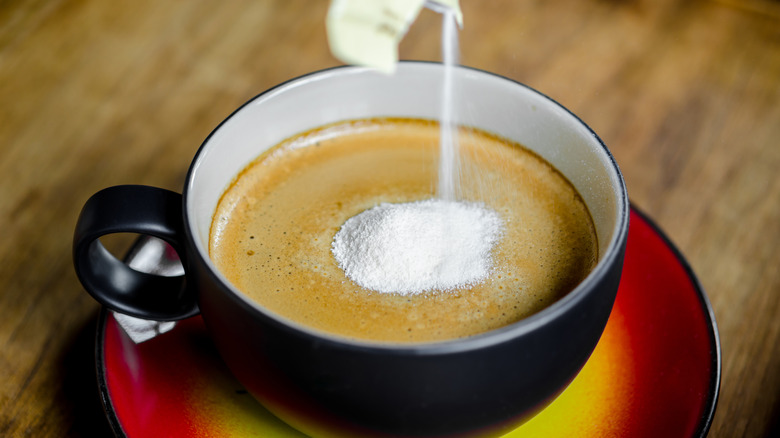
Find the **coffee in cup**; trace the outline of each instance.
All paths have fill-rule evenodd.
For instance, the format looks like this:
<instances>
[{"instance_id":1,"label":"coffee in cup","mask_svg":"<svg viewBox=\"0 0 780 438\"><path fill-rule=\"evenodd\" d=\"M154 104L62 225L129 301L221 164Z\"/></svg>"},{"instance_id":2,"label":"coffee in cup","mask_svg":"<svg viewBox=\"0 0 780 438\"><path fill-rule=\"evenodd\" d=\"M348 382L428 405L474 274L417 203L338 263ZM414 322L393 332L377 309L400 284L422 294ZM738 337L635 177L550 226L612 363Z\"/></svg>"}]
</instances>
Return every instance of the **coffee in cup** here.
<instances>
[{"instance_id":1,"label":"coffee in cup","mask_svg":"<svg viewBox=\"0 0 780 438\"><path fill-rule=\"evenodd\" d=\"M234 285L258 305L282 317L317 330L350 338L393 343L443 341L469 336L506 326L541 310L572 290L590 271L598 259L595 229L586 205L570 182L548 162L516 143L474 128L460 129L462 196L466 202L479 203L498 214L503 225L499 239L490 255L492 267L486 279L451 290L379 291L361 286L347 277L331 251L335 236L347 220L382 203L408 203L432 198L438 169L439 124L421 119L384 118L341 122L303 132L272 147L239 173L219 202L210 233L210 256L218 268Z\"/></svg>"}]
</instances>

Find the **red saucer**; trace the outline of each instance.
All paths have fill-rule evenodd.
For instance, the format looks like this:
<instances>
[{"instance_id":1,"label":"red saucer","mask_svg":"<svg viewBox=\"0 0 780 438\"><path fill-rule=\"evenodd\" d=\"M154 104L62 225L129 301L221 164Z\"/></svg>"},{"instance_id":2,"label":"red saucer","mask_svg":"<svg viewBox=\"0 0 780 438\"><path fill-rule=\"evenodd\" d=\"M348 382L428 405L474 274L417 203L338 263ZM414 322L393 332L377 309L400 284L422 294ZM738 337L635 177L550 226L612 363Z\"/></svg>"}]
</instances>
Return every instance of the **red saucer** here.
<instances>
[{"instance_id":1,"label":"red saucer","mask_svg":"<svg viewBox=\"0 0 780 438\"><path fill-rule=\"evenodd\" d=\"M645 216L634 209L632 213L624 271L616 302L605 331L595 351L577 378L549 407L505 437L547 436L552 437L705 437L715 411L720 383L721 359L720 344L712 310L705 294L687 262L660 230ZM199 316L179 322L173 330L141 344L132 343L109 311L103 311L98 329L96 355L99 385L106 413L116 435L120 437L195 437L226 436L301 437L305 436L277 419L252 398L231 375L219 358Z\"/></svg>"}]
</instances>

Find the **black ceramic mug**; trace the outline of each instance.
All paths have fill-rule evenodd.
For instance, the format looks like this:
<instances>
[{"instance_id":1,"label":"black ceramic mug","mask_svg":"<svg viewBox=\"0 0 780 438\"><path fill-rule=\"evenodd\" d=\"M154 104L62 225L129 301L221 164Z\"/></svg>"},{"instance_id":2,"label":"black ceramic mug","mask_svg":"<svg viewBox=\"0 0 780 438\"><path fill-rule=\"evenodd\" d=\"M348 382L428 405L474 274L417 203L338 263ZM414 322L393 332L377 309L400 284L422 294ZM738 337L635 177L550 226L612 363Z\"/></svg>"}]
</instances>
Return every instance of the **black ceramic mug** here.
<instances>
[{"instance_id":1,"label":"black ceramic mug","mask_svg":"<svg viewBox=\"0 0 780 438\"><path fill-rule=\"evenodd\" d=\"M573 291L544 310L511 325L468 338L422 344L392 345L345 339L310 329L263 309L231 285L208 258L209 232L216 205L231 181L250 162L268 148L293 135L337 121L377 117L438 118L441 99L442 65L432 63L404 62L391 77L364 68L344 67L314 73L288 82L260 94L231 115L206 138L190 167L182 194L145 186L121 186L105 189L88 200L79 219L74 238L74 263L79 277L88 292L110 309L147 319L174 320L201 313L220 354L235 376L265 407L296 428L312 436L471 436L498 435L520 424L554 399L575 377L596 346L610 314L619 283L628 229L629 204L622 175L606 146L582 121L551 99L517 82L486 72L460 67L454 72L459 104L454 120L523 144L550 162L573 183L588 206L596 228L600 253L597 266ZM134 271L112 256L101 245L98 237L119 231L153 235L170 243L182 260L186 273L180 277L161 277Z\"/></svg>"}]
</instances>

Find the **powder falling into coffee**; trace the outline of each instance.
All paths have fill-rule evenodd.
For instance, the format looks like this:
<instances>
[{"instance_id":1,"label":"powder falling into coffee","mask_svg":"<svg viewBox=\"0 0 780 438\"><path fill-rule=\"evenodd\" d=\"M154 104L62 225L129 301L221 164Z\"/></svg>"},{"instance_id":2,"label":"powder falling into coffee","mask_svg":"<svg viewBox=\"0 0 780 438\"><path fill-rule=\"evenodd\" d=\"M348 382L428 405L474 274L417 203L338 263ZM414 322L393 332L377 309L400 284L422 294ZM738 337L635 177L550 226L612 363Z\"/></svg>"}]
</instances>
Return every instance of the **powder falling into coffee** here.
<instances>
[{"instance_id":1,"label":"powder falling into coffee","mask_svg":"<svg viewBox=\"0 0 780 438\"><path fill-rule=\"evenodd\" d=\"M332 251L339 266L351 280L363 287L375 291L408 295L434 290L454 290L478 283L487 277L492 267L491 250L501 236L503 223L498 213L478 203L449 201L440 199L431 199L417 202L395 204L383 203L348 219L336 234L332 246Z\"/></svg>"},{"instance_id":2,"label":"powder falling into coffee","mask_svg":"<svg viewBox=\"0 0 780 438\"><path fill-rule=\"evenodd\" d=\"M400 204L381 204L349 219L335 236L332 251L339 266L351 280L363 287L381 292L392 292L405 295L432 290L452 290L475 284L487 277L492 265L491 250L500 236L503 224L497 213L479 204L460 201L460 167L456 124L454 115L455 101L454 67L458 62L458 28L460 13L457 2L426 1L425 6L442 14L442 60L443 64L442 101L440 127L440 156L437 195L439 199ZM337 32L341 23L336 21L331 24L336 42L341 35ZM360 52L358 58L373 59L368 52ZM343 8L334 11L346 12Z\"/></svg>"},{"instance_id":3,"label":"powder falling into coffee","mask_svg":"<svg viewBox=\"0 0 780 438\"><path fill-rule=\"evenodd\" d=\"M458 134L454 116L456 106L455 97L454 67L458 64L459 50L456 15L454 10L447 6L429 2L433 9L442 14L442 58L443 72L441 110L440 117L440 157L437 193L438 197L447 200L455 200L460 198L460 164Z\"/></svg>"}]
</instances>

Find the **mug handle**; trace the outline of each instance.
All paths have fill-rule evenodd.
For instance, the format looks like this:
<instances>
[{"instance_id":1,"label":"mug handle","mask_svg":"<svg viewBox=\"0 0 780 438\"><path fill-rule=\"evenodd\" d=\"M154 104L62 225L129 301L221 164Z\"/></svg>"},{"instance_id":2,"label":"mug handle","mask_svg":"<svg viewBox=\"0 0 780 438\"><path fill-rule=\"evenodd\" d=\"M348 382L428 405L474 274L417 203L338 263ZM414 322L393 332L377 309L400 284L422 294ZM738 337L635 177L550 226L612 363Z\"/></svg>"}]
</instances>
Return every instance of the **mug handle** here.
<instances>
[{"instance_id":1,"label":"mug handle","mask_svg":"<svg viewBox=\"0 0 780 438\"><path fill-rule=\"evenodd\" d=\"M110 309L128 315L149 320L168 321L186 318L198 314L197 296L191 282L186 281L188 267L186 261L184 225L182 211L182 195L165 189L136 185L121 185L104 189L94 194L85 204L78 219L74 234L73 249L74 266L78 277L85 289L99 302ZM168 243L177 253L185 270L185 275L173 277L162 276L136 271L110 253L98 239L102 236L119 232L137 233L156 237Z\"/></svg>"}]
</instances>

